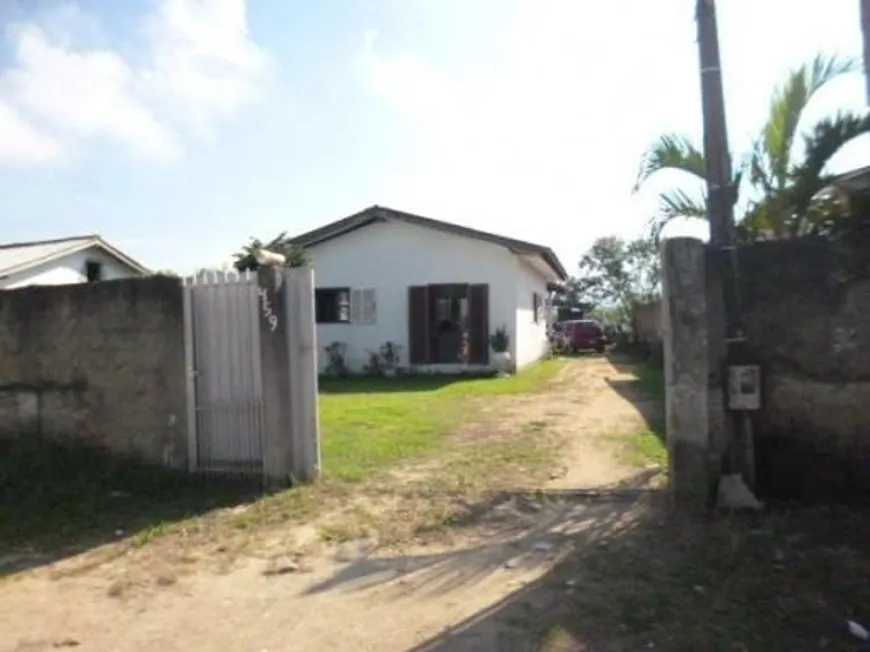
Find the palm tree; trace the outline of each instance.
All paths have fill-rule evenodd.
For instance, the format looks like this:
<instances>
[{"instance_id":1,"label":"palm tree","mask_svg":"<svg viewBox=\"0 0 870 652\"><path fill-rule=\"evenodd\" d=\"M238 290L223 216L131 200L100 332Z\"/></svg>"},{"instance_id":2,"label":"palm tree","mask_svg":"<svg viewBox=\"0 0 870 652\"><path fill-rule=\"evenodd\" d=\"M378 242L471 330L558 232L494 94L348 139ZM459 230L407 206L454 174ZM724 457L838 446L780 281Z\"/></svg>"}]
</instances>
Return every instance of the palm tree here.
<instances>
[{"instance_id":1,"label":"palm tree","mask_svg":"<svg viewBox=\"0 0 870 652\"><path fill-rule=\"evenodd\" d=\"M301 247L291 242L287 237L287 232L283 232L266 244L256 238L251 238L246 246L234 255L234 267L239 271L256 271L259 267L254 254L258 249L264 249L285 255L285 267L302 267L308 265L309 257L306 251Z\"/></svg>"},{"instance_id":2,"label":"palm tree","mask_svg":"<svg viewBox=\"0 0 870 652\"><path fill-rule=\"evenodd\" d=\"M837 77L862 70L860 61L832 56L819 55L793 70L775 90L770 102L768 118L749 152L738 160L734 180L744 210L738 220L738 233L744 240L762 237L787 238L814 233L817 229L812 208L819 192L827 187L832 176L823 171L828 162L847 142L870 131L870 114L844 111L822 119L805 132L799 132L798 127L805 109L819 90ZM664 134L642 156L635 192L654 174L667 169L685 172L701 180L705 179L705 157L689 137L677 134ZM658 238L664 226L677 217L708 218L706 196L700 196L676 188L661 193L659 211L650 224L653 237Z\"/></svg>"}]
</instances>

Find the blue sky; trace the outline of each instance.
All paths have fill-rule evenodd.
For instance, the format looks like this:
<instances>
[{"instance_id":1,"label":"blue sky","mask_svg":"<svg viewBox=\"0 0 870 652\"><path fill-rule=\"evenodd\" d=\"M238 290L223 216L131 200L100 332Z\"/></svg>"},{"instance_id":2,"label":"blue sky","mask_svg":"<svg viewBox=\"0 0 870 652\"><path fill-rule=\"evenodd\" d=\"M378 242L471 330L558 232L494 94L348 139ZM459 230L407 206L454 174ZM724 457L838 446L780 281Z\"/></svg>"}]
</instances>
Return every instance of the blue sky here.
<instances>
[{"instance_id":1,"label":"blue sky","mask_svg":"<svg viewBox=\"0 0 870 652\"><path fill-rule=\"evenodd\" d=\"M658 133L677 130L700 136L700 112L693 0L627 0L603 4L568 0L111 0L7 0L0 4L0 196L4 197L3 240L16 241L97 232L149 266L182 271L221 263L250 236L268 238L280 231L301 232L376 203L552 245L570 270L595 237L611 233L630 236L640 233L655 208L655 188L675 181L666 174L637 197L630 193L641 152ZM726 0L718 4L731 148L741 150L763 119L771 89L785 71L819 51L860 54L859 1ZM833 83L813 106L813 114L863 105L863 80L856 76ZM839 170L870 162L868 143L855 143L832 164Z\"/></svg>"}]
</instances>

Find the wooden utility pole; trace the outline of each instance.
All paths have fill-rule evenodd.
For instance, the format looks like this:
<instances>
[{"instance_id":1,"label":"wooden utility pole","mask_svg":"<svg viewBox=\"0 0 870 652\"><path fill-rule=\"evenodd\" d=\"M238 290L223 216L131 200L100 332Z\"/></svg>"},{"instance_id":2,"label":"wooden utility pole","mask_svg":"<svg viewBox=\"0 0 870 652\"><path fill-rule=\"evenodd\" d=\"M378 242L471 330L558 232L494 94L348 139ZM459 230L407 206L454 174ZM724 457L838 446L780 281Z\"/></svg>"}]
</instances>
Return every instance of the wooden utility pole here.
<instances>
[{"instance_id":1,"label":"wooden utility pole","mask_svg":"<svg viewBox=\"0 0 870 652\"><path fill-rule=\"evenodd\" d=\"M860 0L860 7L861 23L863 46L863 60L865 79L865 85L866 101L870 106L870 0Z\"/></svg>"},{"instance_id":2,"label":"wooden utility pole","mask_svg":"<svg viewBox=\"0 0 870 652\"><path fill-rule=\"evenodd\" d=\"M708 206L711 234L711 243L715 246L729 246L733 244L734 224L733 205L735 197L726 123L717 29L715 0L697 0L697 19L704 135L704 151L706 162L706 177L708 196Z\"/></svg>"},{"instance_id":3,"label":"wooden utility pole","mask_svg":"<svg viewBox=\"0 0 870 652\"><path fill-rule=\"evenodd\" d=\"M717 27L715 0L698 0L696 4L701 83L708 209L710 226L710 248L714 257L713 274L721 278L725 342L712 342L713 350L725 353L719 367L725 410L724 438L726 447L725 473L739 473L750 488L754 483L754 469L751 460L752 448L748 414L728 410L729 368L734 365L746 364L745 338L740 318L740 305L738 288L734 206L737 196L737 188L734 182L727 133Z\"/></svg>"}]
</instances>

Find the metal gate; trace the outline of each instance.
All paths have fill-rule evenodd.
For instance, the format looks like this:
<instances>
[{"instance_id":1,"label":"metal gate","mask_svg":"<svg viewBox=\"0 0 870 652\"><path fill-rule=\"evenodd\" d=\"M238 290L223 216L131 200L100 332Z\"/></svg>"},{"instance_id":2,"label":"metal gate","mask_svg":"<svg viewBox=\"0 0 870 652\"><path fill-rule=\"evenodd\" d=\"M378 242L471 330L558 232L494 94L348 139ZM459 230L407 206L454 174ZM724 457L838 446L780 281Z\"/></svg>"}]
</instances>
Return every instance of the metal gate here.
<instances>
[{"instance_id":1,"label":"metal gate","mask_svg":"<svg viewBox=\"0 0 870 652\"><path fill-rule=\"evenodd\" d=\"M188 424L192 425L188 453L191 470L221 473L257 474L263 473L264 409L258 318L258 291L256 274L229 272L204 272L185 280L185 324L189 396L195 397L188 406Z\"/></svg>"}]
</instances>

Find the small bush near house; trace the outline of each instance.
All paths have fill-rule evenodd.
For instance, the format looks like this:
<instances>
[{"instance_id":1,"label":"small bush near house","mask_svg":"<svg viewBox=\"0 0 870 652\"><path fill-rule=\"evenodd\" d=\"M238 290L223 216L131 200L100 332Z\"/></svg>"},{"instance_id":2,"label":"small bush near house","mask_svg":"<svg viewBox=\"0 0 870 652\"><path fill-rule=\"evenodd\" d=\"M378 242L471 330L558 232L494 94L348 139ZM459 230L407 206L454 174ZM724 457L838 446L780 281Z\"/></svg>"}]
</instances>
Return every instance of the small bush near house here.
<instances>
[{"instance_id":1,"label":"small bush near house","mask_svg":"<svg viewBox=\"0 0 870 652\"><path fill-rule=\"evenodd\" d=\"M489 342L492 349L495 353L503 353L509 350L510 338L506 328L502 326L498 328L490 335Z\"/></svg>"},{"instance_id":2,"label":"small bush near house","mask_svg":"<svg viewBox=\"0 0 870 652\"><path fill-rule=\"evenodd\" d=\"M327 364L325 369L325 373L330 376L335 376L340 377L347 376L349 372L346 362L346 353L347 345L342 342L334 341L324 348L327 358Z\"/></svg>"},{"instance_id":3,"label":"small bush near house","mask_svg":"<svg viewBox=\"0 0 870 652\"><path fill-rule=\"evenodd\" d=\"M391 341L386 341L380 348L380 355L386 367L396 369L400 364L401 346Z\"/></svg>"}]
</instances>

